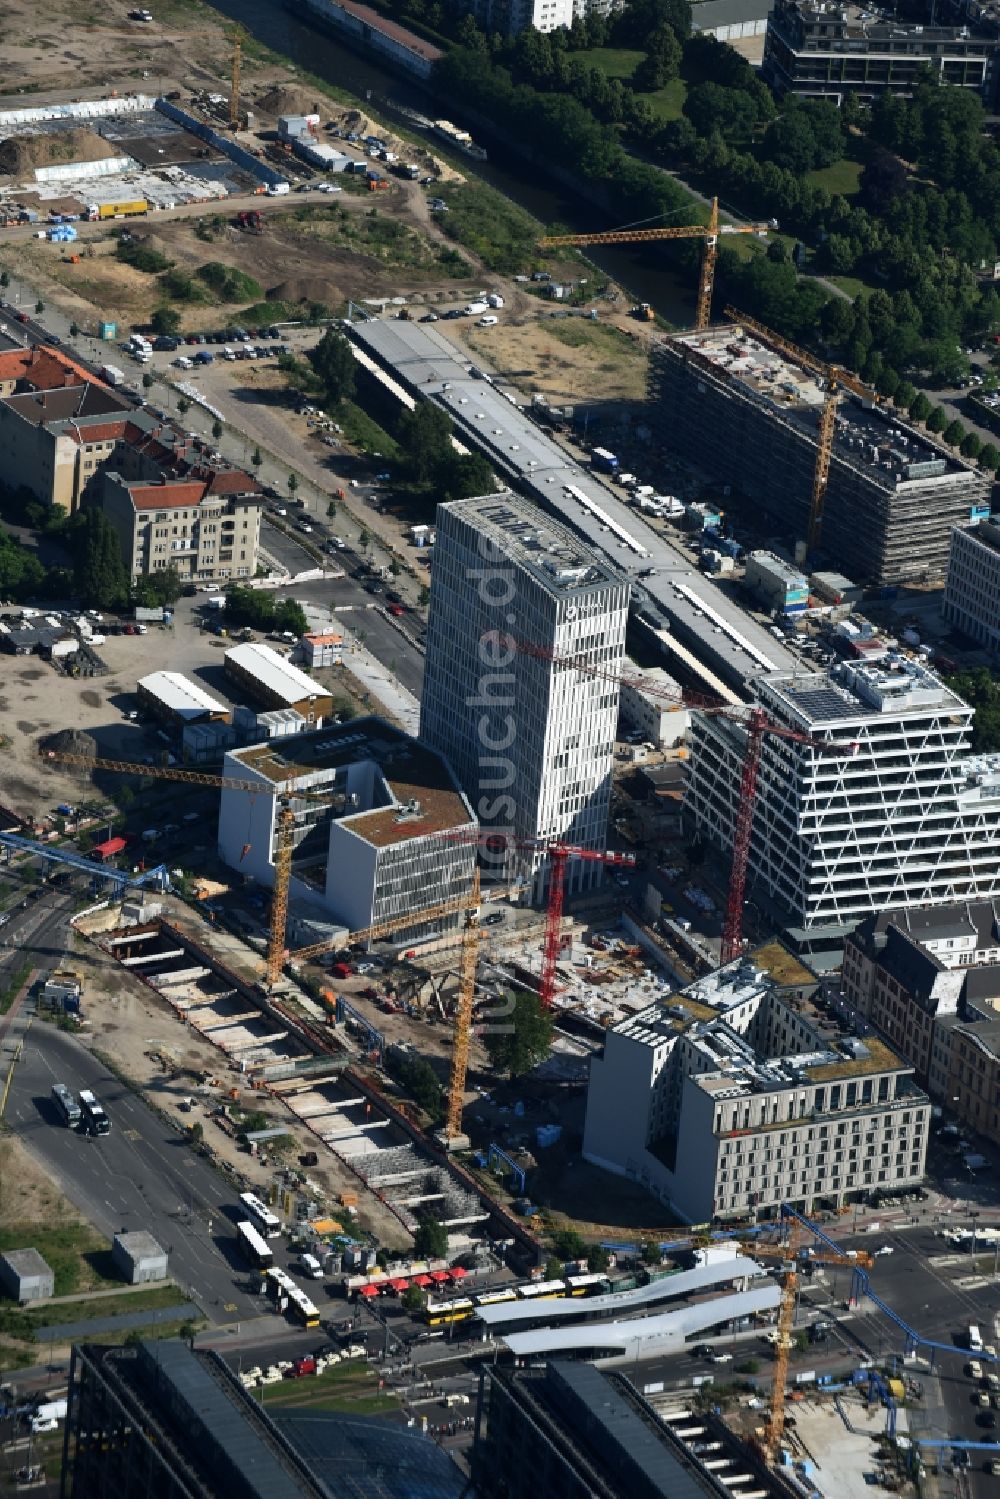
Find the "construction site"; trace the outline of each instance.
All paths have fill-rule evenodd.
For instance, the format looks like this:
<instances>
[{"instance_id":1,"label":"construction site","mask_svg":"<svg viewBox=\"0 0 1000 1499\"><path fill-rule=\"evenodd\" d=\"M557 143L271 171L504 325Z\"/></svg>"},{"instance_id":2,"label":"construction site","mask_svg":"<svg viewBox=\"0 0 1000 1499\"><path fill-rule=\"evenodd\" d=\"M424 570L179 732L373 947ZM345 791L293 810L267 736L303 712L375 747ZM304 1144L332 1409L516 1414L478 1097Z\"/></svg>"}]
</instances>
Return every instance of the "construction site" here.
<instances>
[{"instance_id":1,"label":"construction site","mask_svg":"<svg viewBox=\"0 0 1000 1499\"><path fill-rule=\"evenodd\" d=\"M886 411L851 378L824 377L822 366L746 319L656 341L651 356L650 396L659 407L666 441L683 457L694 462L711 450L716 477L768 512L794 539L818 548L827 560L861 583L885 585L940 580L946 571L950 531L989 511L989 480L895 414ZM822 533L818 533L814 488L823 446L828 470L822 497ZM838 384L847 386L838 411L831 411L829 399ZM725 445L715 441L720 430L728 433Z\"/></svg>"}]
</instances>

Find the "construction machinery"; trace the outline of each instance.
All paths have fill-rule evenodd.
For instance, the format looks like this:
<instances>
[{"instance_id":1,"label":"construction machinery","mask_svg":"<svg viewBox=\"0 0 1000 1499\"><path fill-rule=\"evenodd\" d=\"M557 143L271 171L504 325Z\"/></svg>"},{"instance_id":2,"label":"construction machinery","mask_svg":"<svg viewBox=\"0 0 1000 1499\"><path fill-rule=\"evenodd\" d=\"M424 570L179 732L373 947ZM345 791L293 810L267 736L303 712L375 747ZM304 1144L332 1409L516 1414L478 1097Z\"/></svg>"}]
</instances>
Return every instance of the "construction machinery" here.
<instances>
[{"instance_id":1,"label":"construction machinery","mask_svg":"<svg viewBox=\"0 0 1000 1499\"><path fill-rule=\"evenodd\" d=\"M773 222L766 224L720 224L718 197L710 200L708 224L650 229L626 229L586 234L546 236L538 240L541 248L553 248L565 245L580 247L623 244L632 244L681 239L699 238L704 240L698 291L695 327L700 330L709 327L719 236L731 234L764 236L777 225Z\"/></svg>"},{"instance_id":2,"label":"construction machinery","mask_svg":"<svg viewBox=\"0 0 1000 1499\"><path fill-rule=\"evenodd\" d=\"M829 364L788 341L772 330L731 306L726 306L725 316L747 331L753 333L795 363L826 381L826 394L819 421L816 458L807 529L808 548L814 552L818 547L822 536L823 515L832 457L837 412L841 390L845 388L873 405L879 404L879 398L870 388L841 366Z\"/></svg>"},{"instance_id":3,"label":"construction machinery","mask_svg":"<svg viewBox=\"0 0 1000 1499\"><path fill-rule=\"evenodd\" d=\"M498 645L551 661L556 665L620 685L624 682L640 687L645 693L682 705L708 716L723 718L739 726L746 735L733 838L733 853L721 947L720 963L725 965L742 952L742 928L745 891L753 826L754 805L764 736L770 735L808 746L819 754L842 758L855 756L860 746L854 741L842 743L817 738L774 722L759 706L722 704L702 694L685 691L679 694L638 674L627 674L610 670L585 658L519 640L502 632Z\"/></svg>"},{"instance_id":4,"label":"construction machinery","mask_svg":"<svg viewBox=\"0 0 1000 1499\"><path fill-rule=\"evenodd\" d=\"M263 216L259 211L255 210L238 211L236 223L239 228L245 232L261 235L264 231Z\"/></svg>"}]
</instances>

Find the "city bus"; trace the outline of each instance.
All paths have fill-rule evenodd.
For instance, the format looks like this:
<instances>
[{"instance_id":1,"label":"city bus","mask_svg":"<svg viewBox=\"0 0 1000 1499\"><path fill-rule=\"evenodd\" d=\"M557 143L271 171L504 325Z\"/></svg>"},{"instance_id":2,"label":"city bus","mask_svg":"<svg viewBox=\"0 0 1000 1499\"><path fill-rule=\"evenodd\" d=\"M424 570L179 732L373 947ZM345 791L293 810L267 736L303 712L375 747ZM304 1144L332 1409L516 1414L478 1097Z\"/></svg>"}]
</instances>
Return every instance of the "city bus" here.
<instances>
[{"instance_id":1,"label":"city bus","mask_svg":"<svg viewBox=\"0 0 1000 1499\"><path fill-rule=\"evenodd\" d=\"M259 1270L268 1270L273 1266L274 1260L273 1252L251 1222L245 1221L237 1224L237 1239L240 1252L249 1263Z\"/></svg>"},{"instance_id":2,"label":"city bus","mask_svg":"<svg viewBox=\"0 0 1000 1499\"><path fill-rule=\"evenodd\" d=\"M65 1084L57 1083L51 1088L51 1099L64 1124L71 1128L75 1128L80 1124L82 1115L80 1106L70 1089Z\"/></svg>"},{"instance_id":3,"label":"city bus","mask_svg":"<svg viewBox=\"0 0 1000 1499\"><path fill-rule=\"evenodd\" d=\"M975 1353L983 1351L983 1343L979 1327L973 1323L968 1330L968 1345L970 1350Z\"/></svg>"},{"instance_id":4,"label":"city bus","mask_svg":"<svg viewBox=\"0 0 1000 1499\"><path fill-rule=\"evenodd\" d=\"M517 1300L516 1290L511 1286L500 1289L477 1293L474 1299L477 1307L494 1305Z\"/></svg>"},{"instance_id":5,"label":"city bus","mask_svg":"<svg viewBox=\"0 0 1000 1499\"><path fill-rule=\"evenodd\" d=\"M91 1090L83 1090L78 1094L81 1117L81 1124L85 1132L91 1136L104 1136L109 1134L111 1126L108 1115Z\"/></svg>"},{"instance_id":6,"label":"city bus","mask_svg":"<svg viewBox=\"0 0 1000 1499\"><path fill-rule=\"evenodd\" d=\"M473 1301L468 1298L458 1298L453 1300L438 1302L429 1301L423 1312L423 1319L432 1327L452 1324L468 1320L472 1317L475 1309Z\"/></svg>"},{"instance_id":7,"label":"city bus","mask_svg":"<svg viewBox=\"0 0 1000 1499\"><path fill-rule=\"evenodd\" d=\"M610 1282L606 1276L598 1273L589 1273L567 1277L566 1283L571 1297L589 1296L602 1294L610 1290Z\"/></svg>"},{"instance_id":8,"label":"city bus","mask_svg":"<svg viewBox=\"0 0 1000 1499\"><path fill-rule=\"evenodd\" d=\"M276 1266L267 1270L266 1279L268 1294L280 1303L283 1298L291 1315L308 1329L318 1327L320 1323L319 1311L306 1294L300 1289L286 1272Z\"/></svg>"},{"instance_id":9,"label":"city bus","mask_svg":"<svg viewBox=\"0 0 1000 1499\"><path fill-rule=\"evenodd\" d=\"M250 1192L240 1193L239 1200L248 1218L263 1237L267 1239L279 1236L281 1232L281 1221L257 1196Z\"/></svg>"},{"instance_id":10,"label":"city bus","mask_svg":"<svg viewBox=\"0 0 1000 1499\"><path fill-rule=\"evenodd\" d=\"M547 1282L541 1282L525 1285L519 1288L519 1295L521 1299L528 1301L563 1298L567 1293L566 1283L560 1279Z\"/></svg>"}]
</instances>

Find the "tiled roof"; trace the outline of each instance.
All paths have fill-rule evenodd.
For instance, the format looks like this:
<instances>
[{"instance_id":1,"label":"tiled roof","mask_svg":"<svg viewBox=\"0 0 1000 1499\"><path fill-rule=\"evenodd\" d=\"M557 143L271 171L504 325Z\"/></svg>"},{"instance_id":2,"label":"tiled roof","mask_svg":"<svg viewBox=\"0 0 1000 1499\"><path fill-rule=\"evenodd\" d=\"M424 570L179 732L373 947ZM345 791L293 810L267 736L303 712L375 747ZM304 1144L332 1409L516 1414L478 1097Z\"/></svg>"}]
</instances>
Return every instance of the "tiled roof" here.
<instances>
[{"instance_id":1,"label":"tiled roof","mask_svg":"<svg viewBox=\"0 0 1000 1499\"><path fill-rule=\"evenodd\" d=\"M163 484L140 484L130 485L129 489L133 504L137 510L152 510L191 507L200 503L206 488L201 482L191 483L178 482Z\"/></svg>"}]
</instances>

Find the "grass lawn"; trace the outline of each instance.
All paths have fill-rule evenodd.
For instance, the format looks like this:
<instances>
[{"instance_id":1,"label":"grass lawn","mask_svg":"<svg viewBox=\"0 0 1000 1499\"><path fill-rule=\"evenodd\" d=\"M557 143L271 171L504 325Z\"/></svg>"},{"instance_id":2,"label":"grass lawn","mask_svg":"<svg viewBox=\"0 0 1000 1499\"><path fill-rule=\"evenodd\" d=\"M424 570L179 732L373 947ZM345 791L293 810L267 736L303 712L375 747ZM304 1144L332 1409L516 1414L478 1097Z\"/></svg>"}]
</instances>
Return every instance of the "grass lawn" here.
<instances>
[{"instance_id":1,"label":"grass lawn","mask_svg":"<svg viewBox=\"0 0 1000 1499\"><path fill-rule=\"evenodd\" d=\"M596 48L579 54L586 65L598 68L609 78L615 78L625 81L629 80L645 54L638 50L619 48ZM660 119L666 121L679 118L686 95L686 84L679 78L671 81L660 90L649 93L641 93L637 96L648 102L654 113Z\"/></svg>"},{"instance_id":2,"label":"grass lawn","mask_svg":"<svg viewBox=\"0 0 1000 1499\"><path fill-rule=\"evenodd\" d=\"M293 1408L335 1411L364 1415L388 1414L399 1409L395 1397L378 1392L376 1372L362 1360L337 1365L320 1375L287 1380L268 1386L259 1386L252 1391L265 1408Z\"/></svg>"},{"instance_id":3,"label":"grass lawn","mask_svg":"<svg viewBox=\"0 0 1000 1499\"><path fill-rule=\"evenodd\" d=\"M23 1313L36 1328L151 1311L187 1304L188 1298L177 1286L170 1284L133 1292L124 1292L118 1296L109 1296L70 1302L65 1302L33 1308L29 1306L22 1309Z\"/></svg>"},{"instance_id":4,"label":"grass lawn","mask_svg":"<svg viewBox=\"0 0 1000 1499\"><path fill-rule=\"evenodd\" d=\"M870 294L874 288L857 277L841 275L826 275L824 279L841 288L852 300L860 295Z\"/></svg>"},{"instance_id":5,"label":"grass lawn","mask_svg":"<svg viewBox=\"0 0 1000 1499\"><path fill-rule=\"evenodd\" d=\"M825 168L814 170L805 175L809 183L824 188L833 195L840 195L850 198L856 196L859 188L859 180L863 167L862 163L845 157Z\"/></svg>"},{"instance_id":6,"label":"grass lawn","mask_svg":"<svg viewBox=\"0 0 1000 1499\"><path fill-rule=\"evenodd\" d=\"M54 1294L58 1296L69 1295L81 1289L97 1288L101 1283L114 1283L120 1280L112 1265L109 1245L96 1230L85 1224L69 1224L61 1227L35 1223L15 1223L0 1229L0 1252L29 1246L37 1249L54 1273ZM68 1321L72 1319L61 1316L50 1320Z\"/></svg>"}]
</instances>

